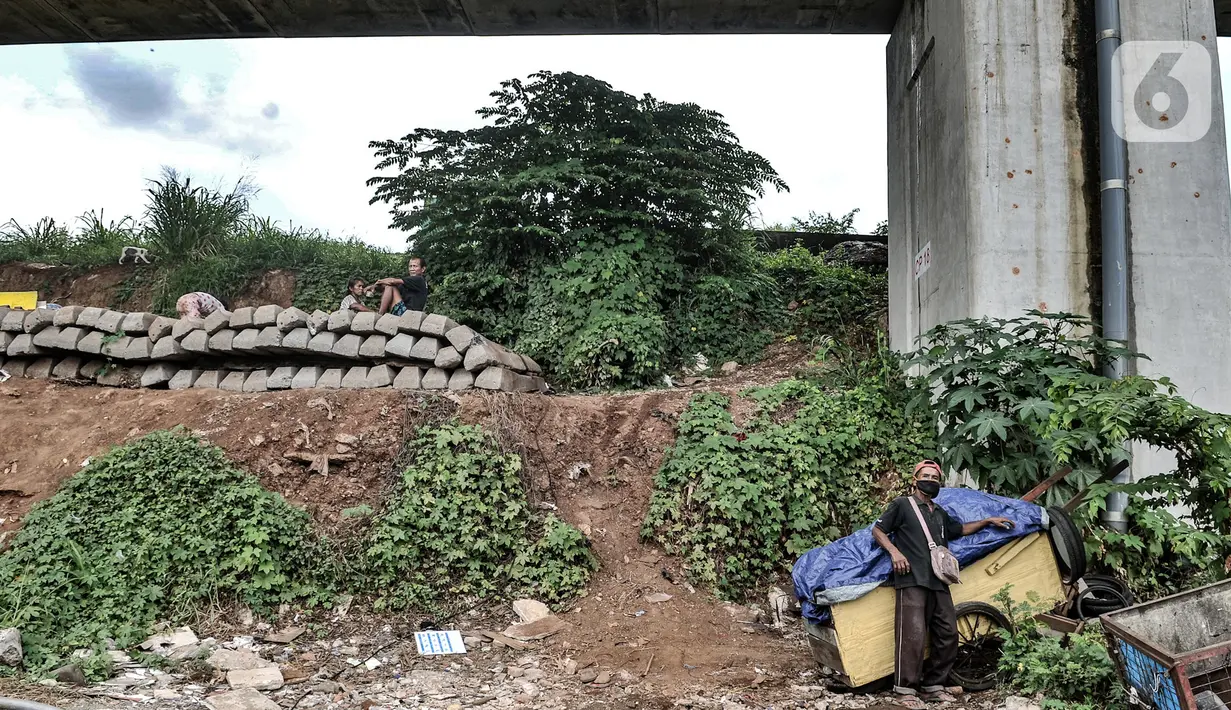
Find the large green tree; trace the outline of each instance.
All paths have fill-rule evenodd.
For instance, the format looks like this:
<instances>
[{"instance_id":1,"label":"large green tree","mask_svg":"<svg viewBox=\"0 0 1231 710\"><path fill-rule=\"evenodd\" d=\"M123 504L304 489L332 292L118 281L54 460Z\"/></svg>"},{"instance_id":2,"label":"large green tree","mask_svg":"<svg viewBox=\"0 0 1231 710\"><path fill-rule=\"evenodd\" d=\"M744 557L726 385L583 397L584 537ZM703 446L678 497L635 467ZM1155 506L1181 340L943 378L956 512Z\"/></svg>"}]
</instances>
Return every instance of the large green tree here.
<instances>
[{"instance_id":1,"label":"large green tree","mask_svg":"<svg viewBox=\"0 0 1231 710\"><path fill-rule=\"evenodd\" d=\"M368 181L376 189L373 201L391 204L394 226L408 232L413 251L425 256L438 280L432 297L435 310L444 311L545 361L564 380L578 386L617 386L643 383L686 355L706 349L711 357L748 356L750 348L764 344L765 318L758 310L775 301L773 280L761 274L747 225L753 201L768 189L785 190L786 186L764 157L743 148L721 115L690 103L676 104L617 91L605 82L578 74L541 72L523 80L507 80L478 113L485 125L465 131L420 128L400 139L372 142L381 174Z\"/></svg>"}]
</instances>

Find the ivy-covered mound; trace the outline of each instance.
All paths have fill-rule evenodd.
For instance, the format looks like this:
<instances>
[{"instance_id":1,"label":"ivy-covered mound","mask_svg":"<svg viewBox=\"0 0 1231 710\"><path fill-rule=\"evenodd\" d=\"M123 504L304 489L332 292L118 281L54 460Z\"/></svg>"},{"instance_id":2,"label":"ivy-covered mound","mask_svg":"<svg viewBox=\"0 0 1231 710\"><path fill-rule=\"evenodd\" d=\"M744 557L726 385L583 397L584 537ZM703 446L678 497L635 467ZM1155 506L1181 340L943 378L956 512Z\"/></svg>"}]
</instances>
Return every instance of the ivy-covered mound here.
<instances>
[{"instance_id":1,"label":"ivy-covered mound","mask_svg":"<svg viewBox=\"0 0 1231 710\"><path fill-rule=\"evenodd\" d=\"M866 376L849 388L831 390L818 381L795 379L744 394L757 403L757 411L744 428L737 427L730 412L730 398L713 392L695 396L679 422L677 439L658 474L642 535L685 557L689 577L729 598L740 598L771 577L786 571L799 553L842 537L873 519L884 502L895 493L913 463L933 453L934 436L926 419L905 417L906 387L894 361L875 375Z\"/></svg>"},{"instance_id":2,"label":"ivy-covered mound","mask_svg":"<svg viewBox=\"0 0 1231 710\"><path fill-rule=\"evenodd\" d=\"M0 627L15 626L22 631L27 670L45 672L78 648L101 648L107 638L126 648L145 639L156 620L184 618L199 602L230 596L259 608L321 593L305 579L312 569L314 539L308 530L308 516L229 463L223 452L181 432L156 432L95 459L51 498L33 508L10 549L0 559Z\"/></svg>"},{"instance_id":3,"label":"ivy-covered mound","mask_svg":"<svg viewBox=\"0 0 1231 710\"><path fill-rule=\"evenodd\" d=\"M366 553L368 569L378 608L431 608L443 597L486 597L496 594L527 594L547 602L560 602L578 594L598 565L587 540L578 530L550 515L540 520L532 514L520 476L522 465L519 455L502 453L494 441L478 427L453 423L421 430L413 446L413 460L403 474L400 488L386 511L375 522Z\"/></svg>"}]
</instances>

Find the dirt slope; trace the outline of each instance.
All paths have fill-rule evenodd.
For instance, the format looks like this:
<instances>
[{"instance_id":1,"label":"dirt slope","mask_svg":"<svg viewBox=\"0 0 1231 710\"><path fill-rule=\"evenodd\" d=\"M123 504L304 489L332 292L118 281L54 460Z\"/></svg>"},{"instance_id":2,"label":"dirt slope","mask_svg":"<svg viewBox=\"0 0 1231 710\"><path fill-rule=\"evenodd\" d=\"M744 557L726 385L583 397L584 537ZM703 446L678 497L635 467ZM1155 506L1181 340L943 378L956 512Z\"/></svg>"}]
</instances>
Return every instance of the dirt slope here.
<instances>
[{"instance_id":1,"label":"dirt slope","mask_svg":"<svg viewBox=\"0 0 1231 710\"><path fill-rule=\"evenodd\" d=\"M49 496L91 456L151 431L181 425L225 449L234 461L259 477L264 485L307 509L324 529L342 533L351 522L340 511L364 503L378 507L383 493L393 479L403 435L431 417L456 413L465 421L483 424L524 455L533 502L557 506L560 516L587 531L603 565L586 594L565 617L574 627L549 641L560 651L570 649L610 670L624 669L636 676L650 669L645 681L666 691L701 682L747 685L762 671L777 677L792 676L811 662L800 638L788 640L748 623L748 609L723 604L702 590L689 589L677 561L640 542L638 534L663 452L673 441L673 422L696 390L687 388L620 395L543 397L473 393L449 397L418 397L392 391L299 391L241 395L211 390L161 391L112 389L14 379L0 386L0 531L13 531L32 504ZM779 350L767 363L726 380L697 383L730 392L779 378L800 360L798 350ZM289 450L319 453L332 450L353 435L355 462L334 466L327 477L282 457ZM672 600L652 605L645 597L656 592L671 594Z\"/></svg>"}]
</instances>

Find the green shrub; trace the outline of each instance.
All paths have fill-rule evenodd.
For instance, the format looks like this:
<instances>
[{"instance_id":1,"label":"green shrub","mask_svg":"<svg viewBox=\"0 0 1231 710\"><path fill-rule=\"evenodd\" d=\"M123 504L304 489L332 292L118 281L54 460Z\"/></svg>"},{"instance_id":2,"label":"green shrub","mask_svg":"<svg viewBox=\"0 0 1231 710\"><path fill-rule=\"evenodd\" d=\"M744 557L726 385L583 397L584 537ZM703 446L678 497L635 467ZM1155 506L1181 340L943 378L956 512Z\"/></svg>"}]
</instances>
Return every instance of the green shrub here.
<instances>
[{"instance_id":1,"label":"green shrub","mask_svg":"<svg viewBox=\"0 0 1231 710\"><path fill-rule=\"evenodd\" d=\"M502 454L490 437L477 426L451 424L421 430L412 447L414 459L402 475L401 486L391 504L375 520L366 553L371 588L377 596L377 608L432 608L445 596L487 597L521 592L552 601L563 601L577 594L598 564L582 534L551 516L539 521L532 514L520 476L522 460L515 454Z\"/></svg>"},{"instance_id":2,"label":"green shrub","mask_svg":"<svg viewBox=\"0 0 1231 710\"><path fill-rule=\"evenodd\" d=\"M1008 689L1028 696L1045 695L1044 708L1078 710L1085 708L1118 708L1123 706L1124 693L1114 664L1109 654L1101 627L1097 622L1089 623L1082 632L1061 638L1044 633L1046 627L1034 618L1038 613L1051 610L1039 603L1038 593L1030 592L1026 603L1013 602L1007 587L995 595L995 601L1006 612L1012 628L998 630L1004 641L1003 652L998 665L999 673Z\"/></svg>"},{"instance_id":3,"label":"green shrub","mask_svg":"<svg viewBox=\"0 0 1231 710\"><path fill-rule=\"evenodd\" d=\"M792 380L745 394L757 407L748 424L738 427L729 410L730 398L714 392L696 395L680 419L675 446L668 451L656 478L649 511L642 528L642 538L660 543L671 553L683 555L691 580L713 587L726 598L740 598L770 578L786 571L800 553L848 534L873 520L884 504L899 489L914 463L933 454L933 435L926 421L903 415L908 394L899 372L890 370L885 378L869 377L853 388L829 391L818 381Z\"/></svg>"},{"instance_id":4,"label":"green shrub","mask_svg":"<svg viewBox=\"0 0 1231 710\"><path fill-rule=\"evenodd\" d=\"M784 330L812 343L822 336L831 336L867 351L875 347L877 334L888 309L887 275L869 273L845 264L827 264L823 257L814 255L802 246L768 252L763 258L763 267L768 275L775 280L784 300L798 306L788 314Z\"/></svg>"},{"instance_id":5,"label":"green shrub","mask_svg":"<svg viewBox=\"0 0 1231 710\"><path fill-rule=\"evenodd\" d=\"M200 604L230 597L261 609L296 599L319 603L326 594L314 579L317 543L308 531L308 516L230 464L222 452L180 432L157 432L98 457L66 483L55 496L39 504L26 516L23 529L0 559L0 626L18 626L22 631L28 670L46 672L78 648L104 649L109 638L123 648L144 640L157 619L185 620Z\"/></svg>"},{"instance_id":6,"label":"green shrub","mask_svg":"<svg viewBox=\"0 0 1231 710\"><path fill-rule=\"evenodd\" d=\"M1095 334L1087 317L1030 311L1025 318L966 320L941 325L929 332L911 362L929 373L917 383L915 406L933 417L940 439L941 464L968 472L986 491L1017 497L1065 465L1074 469L1064 483L1049 490L1044 502L1055 505L1088 485L1087 505L1078 510L1082 522L1094 523L1104 508L1107 494L1118 490L1130 495L1131 528L1126 535L1095 529L1089 537L1093 560L1129 580L1144 597L1176 589L1188 575L1206 579L1224 574L1221 562L1231 550L1231 438L1231 417L1201 409L1179 396L1168 378L1153 379L1136 375L1113 381L1100 372L1110 356L1140 357ZM1140 442L1176 453L1174 471L1137 471L1132 485L1090 484L1114 464L1130 457L1130 442ZM1167 510L1185 507L1189 515L1179 520ZM1159 564L1159 557L1178 564L1173 571Z\"/></svg>"}]
</instances>

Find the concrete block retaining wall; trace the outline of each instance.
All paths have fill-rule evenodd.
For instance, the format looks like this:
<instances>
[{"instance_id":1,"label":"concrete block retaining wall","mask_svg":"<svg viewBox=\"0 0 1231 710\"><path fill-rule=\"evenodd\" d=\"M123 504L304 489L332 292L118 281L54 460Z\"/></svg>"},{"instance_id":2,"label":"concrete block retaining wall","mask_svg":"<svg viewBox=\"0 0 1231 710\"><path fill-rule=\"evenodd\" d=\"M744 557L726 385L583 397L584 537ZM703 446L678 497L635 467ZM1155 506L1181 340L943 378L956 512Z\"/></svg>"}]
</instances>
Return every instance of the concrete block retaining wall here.
<instances>
[{"instance_id":1,"label":"concrete block retaining wall","mask_svg":"<svg viewBox=\"0 0 1231 710\"><path fill-rule=\"evenodd\" d=\"M213 388L239 392L319 388L465 390L474 388L515 392L538 392L547 389L538 364L441 315L411 312L398 316L346 311L306 313L298 309L268 305L215 313L204 319L171 319L147 314L78 307L24 311L0 307L0 367L14 377L89 380L104 386L182 389Z\"/></svg>"}]
</instances>

